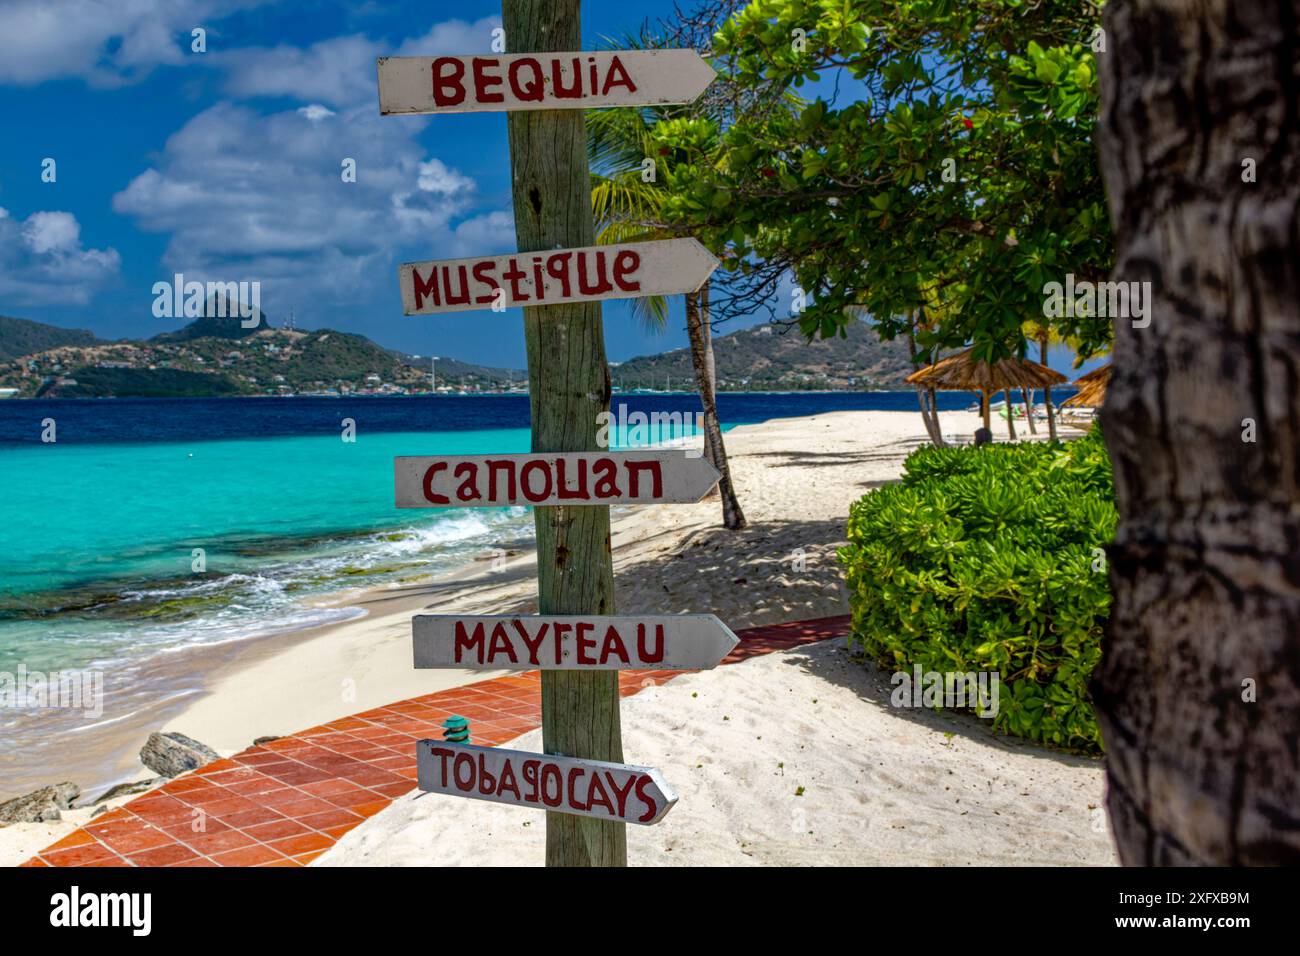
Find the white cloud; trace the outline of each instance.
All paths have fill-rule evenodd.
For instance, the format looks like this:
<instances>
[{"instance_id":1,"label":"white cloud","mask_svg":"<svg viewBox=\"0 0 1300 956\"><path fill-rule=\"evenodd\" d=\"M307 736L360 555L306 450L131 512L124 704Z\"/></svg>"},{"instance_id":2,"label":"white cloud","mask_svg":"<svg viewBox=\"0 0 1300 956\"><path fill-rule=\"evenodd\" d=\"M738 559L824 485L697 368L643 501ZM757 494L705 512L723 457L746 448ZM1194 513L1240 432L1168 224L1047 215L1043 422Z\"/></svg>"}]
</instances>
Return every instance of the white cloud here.
<instances>
[{"instance_id":1,"label":"white cloud","mask_svg":"<svg viewBox=\"0 0 1300 956\"><path fill-rule=\"evenodd\" d=\"M420 190L441 195L454 195L473 188L473 180L449 168L439 159L433 158L420 164L417 184Z\"/></svg>"},{"instance_id":2,"label":"white cloud","mask_svg":"<svg viewBox=\"0 0 1300 956\"><path fill-rule=\"evenodd\" d=\"M5 208L0 208L0 298L24 304L87 303L98 290L120 271L120 257L115 249L86 249L82 247L79 223L71 213L60 211L37 211L22 221L13 219Z\"/></svg>"},{"instance_id":3,"label":"white cloud","mask_svg":"<svg viewBox=\"0 0 1300 956\"><path fill-rule=\"evenodd\" d=\"M264 0L32 0L5 0L0 11L0 83L30 85L61 78L78 77L95 86L115 86L141 79L158 66L182 64L188 56L198 59L210 55L190 53L191 29L202 26L208 29L234 12L268 2Z\"/></svg>"},{"instance_id":4,"label":"white cloud","mask_svg":"<svg viewBox=\"0 0 1300 956\"><path fill-rule=\"evenodd\" d=\"M493 29L500 26L500 18L492 15L472 23L461 20L448 20L435 25L425 34L396 45L358 35L330 38L303 48L285 45L270 48L252 47L213 52L209 63L226 71L225 91L234 98L286 96L309 102L321 102L342 106L377 103L377 80L376 59L380 56L489 52Z\"/></svg>"},{"instance_id":5,"label":"white cloud","mask_svg":"<svg viewBox=\"0 0 1300 956\"><path fill-rule=\"evenodd\" d=\"M395 271L403 245L428 253L447 244L461 245L490 230L486 225L467 226L465 238L457 238L454 224L476 201L474 179L427 155L414 138L425 121L393 123L368 104L341 111L297 109L264 116L244 106L222 102L196 116L168 140L155 167L141 173L113 198L113 209L134 218L141 229L172 234L162 262L166 268L202 280L262 280L264 302L281 309L307 300L362 301L377 287L395 292ZM342 161L356 160L356 182L342 181Z\"/></svg>"},{"instance_id":6,"label":"white cloud","mask_svg":"<svg viewBox=\"0 0 1300 956\"><path fill-rule=\"evenodd\" d=\"M515 250L515 240L513 216L509 211L491 211L465 220L457 225L453 234L447 257L456 258L509 252Z\"/></svg>"},{"instance_id":7,"label":"white cloud","mask_svg":"<svg viewBox=\"0 0 1300 956\"><path fill-rule=\"evenodd\" d=\"M333 111L319 104L311 104L297 110L298 114L305 116L309 121L316 122L336 115L335 111Z\"/></svg>"}]
</instances>

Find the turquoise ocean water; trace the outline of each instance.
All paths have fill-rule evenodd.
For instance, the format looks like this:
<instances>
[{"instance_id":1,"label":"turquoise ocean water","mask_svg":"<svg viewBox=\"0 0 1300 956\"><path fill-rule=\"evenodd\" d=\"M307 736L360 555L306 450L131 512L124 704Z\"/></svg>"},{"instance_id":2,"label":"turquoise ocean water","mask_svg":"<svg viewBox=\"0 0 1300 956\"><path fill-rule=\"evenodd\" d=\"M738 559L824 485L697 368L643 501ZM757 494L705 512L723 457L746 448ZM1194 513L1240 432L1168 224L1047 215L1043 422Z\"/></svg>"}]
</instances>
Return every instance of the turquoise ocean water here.
<instances>
[{"instance_id":1,"label":"turquoise ocean water","mask_svg":"<svg viewBox=\"0 0 1300 956\"><path fill-rule=\"evenodd\" d=\"M82 773L75 751L104 727L125 726L203 691L203 675L185 664L199 652L353 617L363 612L324 599L352 590L380 587L456 569L493 547L530 546L533 520L528 509L396 509L393 502L393 458L400 455L524 452L529 446L527 398L502 398L0 401L0 695L19 673L90 671L103 677L102 712L29 705L11 697L0 710L0 799L67 773ZM719 396L724 426L847 408L916 408L907 392ZM632 408L698 411L698 399L687 394L627 397ZM356 420L356 442L341 441L340 422L347 416ZM74 779L85 787L110 782L89 769ZM40 441L46 420L58 423L57 442ZM952 408L969 399L952 394Z\"/></svg>"}]
</instances>

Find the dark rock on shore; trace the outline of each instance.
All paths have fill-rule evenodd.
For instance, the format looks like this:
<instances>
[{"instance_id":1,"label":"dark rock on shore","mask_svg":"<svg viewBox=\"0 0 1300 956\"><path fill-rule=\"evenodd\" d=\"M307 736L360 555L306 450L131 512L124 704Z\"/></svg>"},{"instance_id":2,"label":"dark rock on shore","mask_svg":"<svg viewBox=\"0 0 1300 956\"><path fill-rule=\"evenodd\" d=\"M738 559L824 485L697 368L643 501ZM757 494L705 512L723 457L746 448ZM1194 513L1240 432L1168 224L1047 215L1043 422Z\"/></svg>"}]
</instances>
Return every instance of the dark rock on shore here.
<instances>
[{"instance_id":1,"label":"dark rock on shore","mask_svg":"<svg viewBox=\"0 0 1300 956\"><path fill-rule=\"evenodd\" d=\"M164 778L156 777L137 781L118 784L110 788L90 802L91 805L98 805L117 797L144 792L160 784Z\"/></svg>"},{"instance_id":2,"label":"dark rock on shore","mask_svg":"<svg viewBox=\"0 0 1300 956\"><path fill-rule=\"evenodd\" d=\"M6 824L24 822L49 822L61 820L61 811L71 809L72 803L81 792L76 784L69 781L41 788L28 794L0 804L0 823Z\"/></svg>"},{"instance_id":3,"label":"dark rock on shore","mask_svg":"<svg viewBox=\"0 0 1300 956\"><path fill-rule=\"evenodd\" d=\"M140 759L147 768L165 777L171 778L198 768L218 759L220 755L204 744L177 732L155 733L151 734L140 753Z\"/></svg>"}]
</instances>

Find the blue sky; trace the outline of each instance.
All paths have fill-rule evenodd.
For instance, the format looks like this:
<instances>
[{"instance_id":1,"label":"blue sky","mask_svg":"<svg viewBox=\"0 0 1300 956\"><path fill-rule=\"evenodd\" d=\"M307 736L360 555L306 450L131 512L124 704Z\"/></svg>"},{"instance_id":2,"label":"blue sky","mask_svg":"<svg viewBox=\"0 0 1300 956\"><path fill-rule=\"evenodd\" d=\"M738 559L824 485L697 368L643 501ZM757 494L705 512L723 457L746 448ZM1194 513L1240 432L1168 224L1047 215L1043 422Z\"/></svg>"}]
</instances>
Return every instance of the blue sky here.
<instances>
[{"instance_id":1,"label":"blue sky","mask_svg":"<svg viewBox=\"0 0 1300 956\"><path fill-rule=\"evenodd\" d=\"M374 60L378 56L487 52L500 21L500 0L461 0L455 3L303 0L0 0L0 313L93 331L106 338L150 336L185 324L185 318L154 318L152 286L179 273L198 281L260 280L263 310L278 326L292 309L298 326L360 332L387 346L495 365L524 366L522 323L518 310L404 318L395 274L399 262L509 252L514 246L505 114L491 113L430 117L378 115ZM629 302L605 303L604 316L610 361L687 345L677 296L664 334L649 332L632 316ZM583 4L584 44L589 49L672 13L672 0L588 0ZM206 30L206 53L192 51L192 29ZM342 182L343 159L356 160L356 183ZM54 159L55 182L41 179L45 159ZM1051 363L1068 370L1068 355Z\"/></svg>"},{"instance_id":2,"label":"blue sky","mask_svg":"<svg viewBox=\"0 0 1300 956\"><path fill-rule=\"evenodd\" d=\"M188 279L261 280L263 309L278 325L292 308L299 325L357 331L395 348L521 367L525 357L519 312L404 318L395 275L398 262L510 251L514 248L505 114L381 118L378 112L374 58L379 55L487 52L500 19L500 0L449 3L228 0L0 0L0 313L93 330L102 337L149 336L185 323L152 316L152 284L181 271ZM678 308L665 335L648 333L619 301L605 304L607 346L612 361L686 344ZM672 12L669 0L583 3L586 47ZM339 171L346 156L357 162L357 183L343 183ZM207 52L191 52L191 29L205 28ZM41 181L44 159L55 159L55 183Z\"/></svg>"}]
</instances>

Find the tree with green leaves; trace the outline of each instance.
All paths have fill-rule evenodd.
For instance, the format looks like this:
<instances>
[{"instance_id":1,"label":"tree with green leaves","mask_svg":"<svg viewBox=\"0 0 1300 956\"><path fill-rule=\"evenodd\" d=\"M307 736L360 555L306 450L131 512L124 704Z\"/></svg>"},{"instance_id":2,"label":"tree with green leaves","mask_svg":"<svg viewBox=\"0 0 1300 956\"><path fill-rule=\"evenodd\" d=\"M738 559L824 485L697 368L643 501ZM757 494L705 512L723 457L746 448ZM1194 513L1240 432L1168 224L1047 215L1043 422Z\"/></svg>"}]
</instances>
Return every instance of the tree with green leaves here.
<instances>
[{"instance_id":1,"label":"tree with green leaves","mask_svg":"<svg viewBox=\"0 0 1300 956\"><path fill-rule=\"evenodd\" d=\"M692 107L646 107L590 111L587 120L589 162L592 170L592 205L597 224L597 243L608 244L669 238L684 234L684 230L668 225L663 218L665 150L654 141L653 130L658 123L668 121L673 115L687 113ZM724 526L732 531L746 527L746 521L732 482L716 404L716 379L709 314L709 282L697 292L685 294L685 313L692 363L703 408L705 454L721 475L719 484ZM667 323L668 307L664 296L633 299L633 312L646 324L661 331ZM624 40L625 47L645 45L644 37L639 41Z\"/></svg>"},{"instance_id":2,"label":"tree with green leaves","mask_svg":"<svg viewBox=\"0 0 1300 956\"><path fill-rule=\"evenodd\" d=\"M809 337L838 335L852 314L867 311L884 339L908 333L913 312L942 319L917 328L918 363L936 349L974 345L976 359L1025 355L1024 321L1044 313L1044 285L1072 273L1080 280L1103 281L1113 253L1092 134L1098 101L1094 51L1100 8L1073 0L756 0L721 26L715 48L735 66L734 85L760 91L721 133L708 118L679 119L654 128L660 145L674 152L664 218L676 227L693 230L738 273L767 268L793 274L808 304L795 318ZM1109 342L1109 323L1093 315L1059 320L1087 353ZM819 80L840 85L836 97L814 97L797 109L772 109L771 101Z\"/></svg>"}]
</instances>

